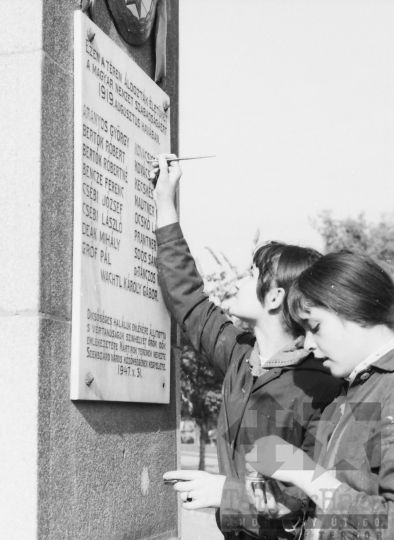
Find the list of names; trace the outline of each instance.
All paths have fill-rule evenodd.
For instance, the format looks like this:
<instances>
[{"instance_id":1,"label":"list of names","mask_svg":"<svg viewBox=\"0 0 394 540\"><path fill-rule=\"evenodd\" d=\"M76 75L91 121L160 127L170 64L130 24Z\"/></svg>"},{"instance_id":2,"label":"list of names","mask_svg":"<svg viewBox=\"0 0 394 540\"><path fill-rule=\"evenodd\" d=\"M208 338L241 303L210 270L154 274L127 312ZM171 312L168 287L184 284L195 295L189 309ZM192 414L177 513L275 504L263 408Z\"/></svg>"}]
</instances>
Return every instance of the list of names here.
<instances>
[{"instance_id":1,"label":"list of names","mask_svg":"<svg viewBox=\"0 0 394 540\"><path fill-rule=\"evenodd\" d=\"M170 132L169 117L162 105L170 99L122 50L81 12L75 12L75 171L74 194L74 255L71 399L169 403L170 341L170 318L163 301L157 275L156 213L152 185L149 179L150 160L159 153L170 151Z\"/></svg>"}]
</instances>

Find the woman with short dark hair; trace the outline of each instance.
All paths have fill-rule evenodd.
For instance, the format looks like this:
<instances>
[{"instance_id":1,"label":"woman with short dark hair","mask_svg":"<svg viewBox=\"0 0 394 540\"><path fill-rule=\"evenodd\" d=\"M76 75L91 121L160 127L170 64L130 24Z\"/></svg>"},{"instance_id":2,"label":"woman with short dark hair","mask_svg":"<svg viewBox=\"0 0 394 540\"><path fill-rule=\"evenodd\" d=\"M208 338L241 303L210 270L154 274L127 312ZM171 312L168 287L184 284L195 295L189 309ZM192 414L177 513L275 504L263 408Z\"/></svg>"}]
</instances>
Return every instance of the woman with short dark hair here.
<instances>
[{"instance_id":1,"label":"woman with short dark hair","mask_svg":"<svg viewBox=\"0 0 394 540\"><path fill-rule=\"evenodd\" d=\"M295 323L303 326L305 335L304 347L336 377L346 378L346 384L340 397L325 410L318 428L315 462L301 450L288 447L288 443L276 437L266 437L259 440L247 459L260 472L278 480L291 483L306 492L317 505L316 519L311 522L306 538L325 540L356 538L370 540L388 540L393 538L394 510L394 284L389 274L369 257L347 251L329 254L321 258L299 276L291 287L288 297L288 314ZM279 463L275 457L278 453L289 458Z\"/></svg>"},{"instance_id":2,"label":"woman with short dark hair","mask_svg":"<svg viewBox=\"0 0 394 540\"><path fill-rule=\"evenodd\" d=\"M199 471L169 471L163 477L168 480L186 480L175 484L186 509L216 507L218 523L227 540L238 538L293 539L299 534L304 512L302 506L306 498L302 491L284 487L277 502L268 492L267 505L274 519L268 521L259 513L263 495L260 488L255 493L259 495L250 502L245 483L245 454L257 438L267 434L275 434L312 454L317 423L325 406L333 400L340 390L341 382L335 379L302 348L302 344L297 339L299 328L283 316L284 299L293 280L321 256L314 250L275 242L262 246L256 251L251 275L237 283L238 292L229 312L250 324L254 331L254 335L235 326L219 307L212 303L203 291L204 286L179 225L174 199L181 172L177 161L168 165L165 156L160 156L160 176L154 193L157 209L158 268L161 288L167 306L194 346L224 376L222 404L218 422L217 444L220 475L214 475Z\"/></svg>"}]
</instances>

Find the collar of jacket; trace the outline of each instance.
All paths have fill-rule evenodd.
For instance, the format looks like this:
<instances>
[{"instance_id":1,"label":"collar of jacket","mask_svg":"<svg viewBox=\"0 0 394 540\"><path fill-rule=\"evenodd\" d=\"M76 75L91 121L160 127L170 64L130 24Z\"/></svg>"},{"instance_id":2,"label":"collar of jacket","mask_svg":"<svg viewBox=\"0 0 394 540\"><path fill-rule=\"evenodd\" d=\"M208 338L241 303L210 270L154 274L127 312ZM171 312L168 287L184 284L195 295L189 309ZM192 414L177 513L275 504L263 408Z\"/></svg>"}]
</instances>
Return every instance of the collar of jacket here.
<instances>
[{"instance_id":1,"label":"collar of jacket","mask_svg":"<svg viewBox=\"0 0 394 540\"><path fill-rule=\"evenodd\" d=\"M388 372L394 372L394 350L390 350L384 355L375 362L369 366L367 367L371 369L377 368L380 370Z\"/></svg>"},{"instance_id":2,"label":"collar of jacket","mask_svg":"<svg viewBox=\"0 0 394 540\"><path fill-rule=\"evenodd\" d=\"M304 339L302 335L298 338L290 342L284 347L276 353L261 367L260 353L257 341L256 341L250 357L246 360L250 365L252 375L258 377L265 373L267 369L276 368L282 368L290 366L294 366L300 364L306 357L310 355L303 347Z\"/></svg>"}]
</instances>

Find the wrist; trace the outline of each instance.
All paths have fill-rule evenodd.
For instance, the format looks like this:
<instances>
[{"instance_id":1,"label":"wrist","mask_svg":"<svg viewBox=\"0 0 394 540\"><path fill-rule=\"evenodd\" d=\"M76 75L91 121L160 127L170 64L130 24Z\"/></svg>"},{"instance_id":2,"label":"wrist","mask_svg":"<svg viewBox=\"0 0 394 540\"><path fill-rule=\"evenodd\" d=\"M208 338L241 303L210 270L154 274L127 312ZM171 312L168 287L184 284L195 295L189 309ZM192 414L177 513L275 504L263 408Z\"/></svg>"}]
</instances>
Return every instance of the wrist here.
<instances>
[{"instance_id":1,"label":"wrist","mask_svg":"<svg viewBox=\"0 0 394 540\"><path fill-rule=\"evenodd\" d=\"M173 194L162 194L160 195L156 193L155 196L155 200L157 207L174 206L175 206L175 195Z\"/></svg>"}]
</instances>

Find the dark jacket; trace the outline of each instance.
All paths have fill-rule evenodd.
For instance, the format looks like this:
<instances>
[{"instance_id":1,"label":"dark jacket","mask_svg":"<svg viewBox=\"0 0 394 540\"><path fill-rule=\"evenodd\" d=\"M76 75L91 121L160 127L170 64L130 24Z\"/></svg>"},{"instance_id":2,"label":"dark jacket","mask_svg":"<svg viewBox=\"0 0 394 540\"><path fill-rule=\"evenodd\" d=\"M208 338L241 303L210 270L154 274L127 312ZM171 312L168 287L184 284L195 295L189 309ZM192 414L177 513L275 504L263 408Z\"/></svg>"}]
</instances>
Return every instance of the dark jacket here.
<instances>
[{"instance_id":1,"label":"dark jacket","mask_svg":"<svg viewBox=\"0 0 394 540\"><path fill-rule=\"evenodd\" d=\"M346 540L356 538L357 531L360 535L358 540L392 540L394 536L394 351L390 351L358 375L349 388L344 388L341 396L324 411L318 431L315 459L325 468L334 469L336 478L343 483L334 492L324 515L320 511L316 511L317 519L308 523L308 527L320 529L319 540ZM314 538L311 530L307 530L307 538ZM328 502L331 491L326 498Z\"/></svg>"},{"instance_id":2,"label":"dark jacket","mask_svg":"<svg viewBox=\"0 0 394 540\"><path fill-rule=\"evenodd\" d=\"M292 534L285 533L281 520L270 520L269 527L248 502L244 490L245 453L249 452L255 440L270 433L277 435L312 455L317 424L323 410L339 393L343 382L333 378L321 364L309 356L296 365L289 365L288 359L299 361L300 351L292 347L287 354L279 355L273 367L259 377L252 376L249 361L255 346L255 336L236 327L218 306L212 303L203 291L204 285L178 223L157 230L159 283L167 306L196 349L205 354L210 363L223 375L222 404L218 422L217 448L220 474L227 476L224 487L221 506L217 517L219 526L227 539L232 539L242 530L241 538L293 538ZM288 491L301 498L303 494L293 487Z\"/></svg>"}]
</instances>

